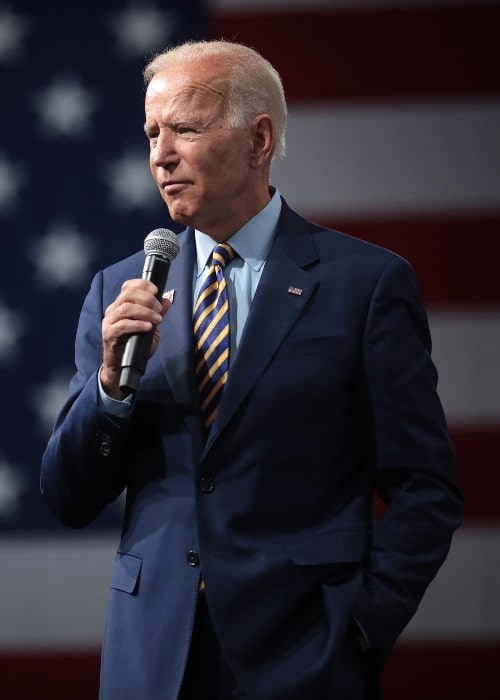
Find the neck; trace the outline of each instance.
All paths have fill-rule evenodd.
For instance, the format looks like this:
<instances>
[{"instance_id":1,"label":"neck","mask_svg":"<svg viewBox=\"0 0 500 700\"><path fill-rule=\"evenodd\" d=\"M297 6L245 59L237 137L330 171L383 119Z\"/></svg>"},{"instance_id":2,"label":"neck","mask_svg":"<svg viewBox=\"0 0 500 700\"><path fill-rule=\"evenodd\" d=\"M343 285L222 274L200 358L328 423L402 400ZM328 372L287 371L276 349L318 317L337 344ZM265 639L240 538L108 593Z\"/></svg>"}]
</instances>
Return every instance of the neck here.
<instances>
[{"instance_id":1,"label":"neck","mask_svg":"<svg viewBox=\"0 0 500 700\"><path fill-rule=\"evenodd\" d=\"M234 216L227 219L227 226L221 226L219 224L205 228L202 231L218 243L226 241L245 225L249 221L267 206L275 190L266 185L266 189L261 192L258 197L254 198L242 206L240 205L235 212Z\"/></svg>"}]
</instances>

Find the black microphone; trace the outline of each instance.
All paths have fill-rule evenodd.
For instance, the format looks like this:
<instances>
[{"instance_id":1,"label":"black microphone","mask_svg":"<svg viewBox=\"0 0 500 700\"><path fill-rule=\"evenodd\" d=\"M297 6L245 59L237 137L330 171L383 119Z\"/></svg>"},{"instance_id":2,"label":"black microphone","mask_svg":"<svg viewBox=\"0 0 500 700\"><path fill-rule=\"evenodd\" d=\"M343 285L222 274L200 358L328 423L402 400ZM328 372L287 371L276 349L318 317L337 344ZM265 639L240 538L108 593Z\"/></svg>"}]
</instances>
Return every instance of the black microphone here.
<instances>
[{"instance_id":1,"label":"black microphone","mask_svg":"<svg viewBox=\"0 0 500 700\"><path fill-rule=\"evenodd\" d=\"M161 301L170 265L179 252L180 248L176 234L170 230L161 228L149 233L144 242L144 251L146 255L142 278L150 281L158 287L157 299ZM155 328L148 332L129 335L126 343L121 364L120 389L127 394L134 393L137 389L141 378L145 370L149 355Z\"/></svg>"}]
</instances>

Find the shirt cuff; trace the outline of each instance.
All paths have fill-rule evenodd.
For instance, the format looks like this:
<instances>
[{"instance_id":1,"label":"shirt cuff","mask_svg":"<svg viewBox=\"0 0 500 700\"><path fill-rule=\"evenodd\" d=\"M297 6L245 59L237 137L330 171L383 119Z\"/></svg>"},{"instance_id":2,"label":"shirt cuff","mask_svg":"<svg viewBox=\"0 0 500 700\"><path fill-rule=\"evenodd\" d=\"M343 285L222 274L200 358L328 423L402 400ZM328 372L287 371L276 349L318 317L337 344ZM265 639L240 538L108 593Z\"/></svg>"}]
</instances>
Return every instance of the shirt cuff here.
<instances>
[{"instance_id":1,"label":"shirt cuff","mask_svg":"<svg viewBox=\"0 0 500 700\"><path fill-rule=\"evenodd\" d=\"M122 400L118 400L111 397L106 394L102 386L100 378L100 369L98 375L99 405L106 413L118 418L127 418L131 415L133 407L132 404L132 396L131 394L127 396Z\"/></svg>"}]
</instances>

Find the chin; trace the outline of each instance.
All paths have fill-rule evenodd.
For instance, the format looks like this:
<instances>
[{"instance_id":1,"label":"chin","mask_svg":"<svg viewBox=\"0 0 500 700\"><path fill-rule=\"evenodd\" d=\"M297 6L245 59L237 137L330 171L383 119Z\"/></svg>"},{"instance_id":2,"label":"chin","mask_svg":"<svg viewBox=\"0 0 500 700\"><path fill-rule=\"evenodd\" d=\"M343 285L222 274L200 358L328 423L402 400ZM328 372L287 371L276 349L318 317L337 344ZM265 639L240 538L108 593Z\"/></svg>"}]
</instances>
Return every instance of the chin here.
<instances>
[{"instance_id":1,"label":"chin","mask_svg":"<svg viewBox=\"0 0 500 700\"><path fill-rule=\"evenodd\" d=\"M179 203L174 200L163 197L164 201L168 209L170 217L176 222L183 223L186 215L186 212L184 207L179 206Z\"/></svg>"},{"instance_id":2,"label":"chin","mask_svg":"<svg viewBox=\"0 0 500 700\"><path fill-rule=\"evenodd\" d=\"M168 207L170 218L175 222L187 226L196 226L193 222L193 217L189 216L188 212L176 210L174 206L173 208Z\"/></svg>"},{"instance_id":3,"label":"chin","mask_svg":"<svg viewBox=\"0 0 500 700\"><path fill-rule=\"evenodd\" d=\"M174 222L187 226L190 226L194 228L200 223L197 208L192 206L180 199L172 198L164 198L165 203L167 206L170 216Z\"/></svg>"}]
</instances>

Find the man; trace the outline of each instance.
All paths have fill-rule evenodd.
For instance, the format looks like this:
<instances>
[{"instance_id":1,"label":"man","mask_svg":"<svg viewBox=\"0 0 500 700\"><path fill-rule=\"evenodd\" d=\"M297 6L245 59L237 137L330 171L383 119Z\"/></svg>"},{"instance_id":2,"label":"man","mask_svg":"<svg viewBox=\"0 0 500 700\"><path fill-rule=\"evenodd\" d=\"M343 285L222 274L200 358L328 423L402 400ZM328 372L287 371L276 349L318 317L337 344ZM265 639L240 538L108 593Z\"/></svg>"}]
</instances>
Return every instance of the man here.
<instances>
[{"instance_id":1,"label":"man","mask_svg":"<svg viewBox=\"0 0 500 700\"><path fill-rule=\"evenodd\" d=\"M454 456L438 396L427 321L410 266L393 253L307 222L291 210L270 183L271 159L284 153L286 107L280 78L266 60L244 46L222 41L183 45L156 57L146 69L146 124L152 173L172 218L188 227L179 235L180 253L172 262L167 285L172 294L160 304L155 285L140 276L145 256L141 252L96 275L83 308L76 343L77 371L43 458L41 487L51 509L70 527L84 527L126 488L127 502L121 541L114 568L102 656L101 700L245 700L352 700L376 696L376 676L446 556L462 514L462 497L456 483ZM193 321L199 326L199 300L215 244L223 243L219 283L228 295L230 331L220 363L230 357L230 368L211 395L221 390L220 403L201 416L208 399L199 399L197 374L204 365L203 341L194 338ZM120 387L122 355L128 336L154 330L151 355L136 395L127 397ZM374 520L373 507L376 492L387 505L381 518Z\"/></svg>"}]
</instances>

